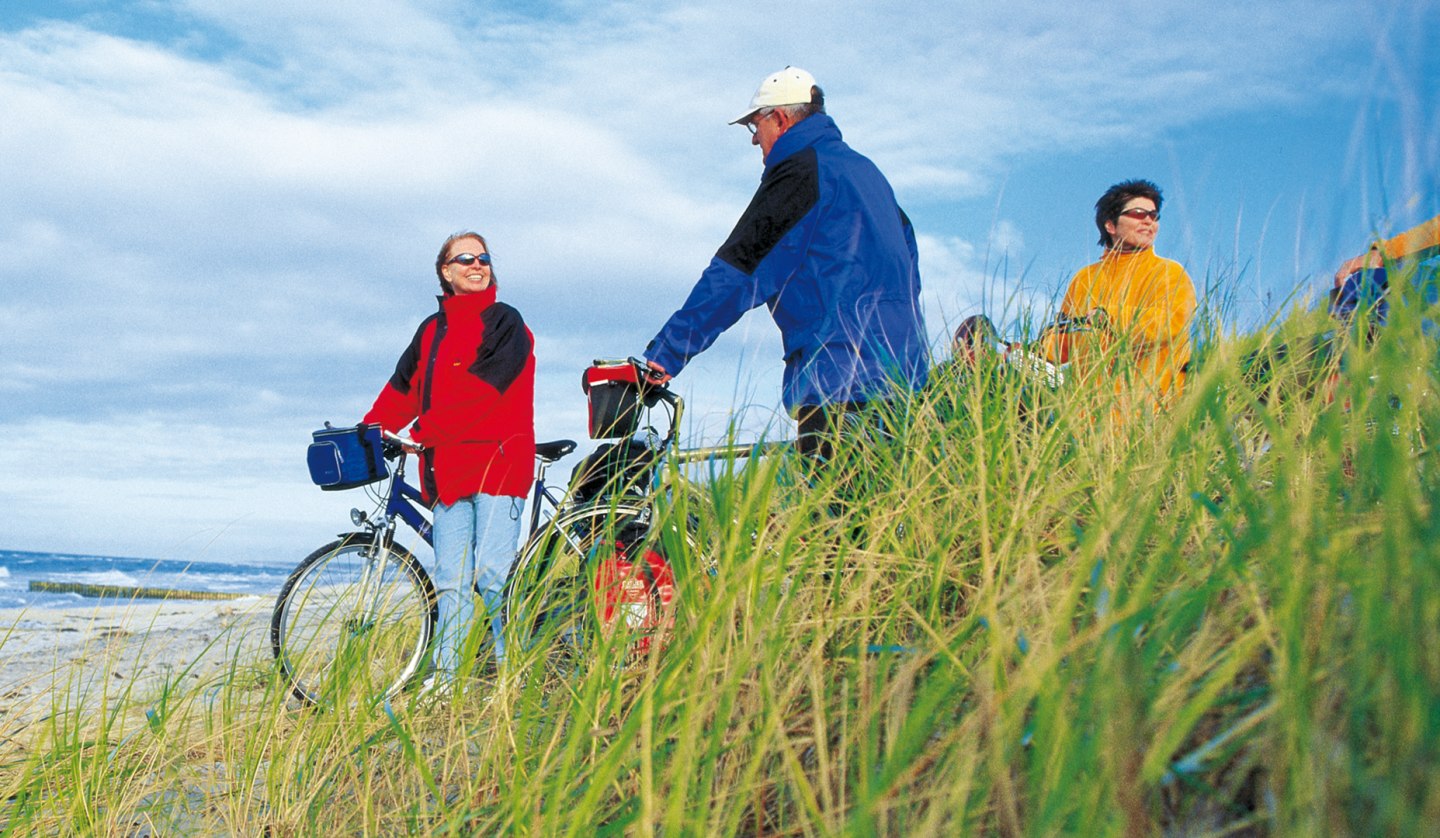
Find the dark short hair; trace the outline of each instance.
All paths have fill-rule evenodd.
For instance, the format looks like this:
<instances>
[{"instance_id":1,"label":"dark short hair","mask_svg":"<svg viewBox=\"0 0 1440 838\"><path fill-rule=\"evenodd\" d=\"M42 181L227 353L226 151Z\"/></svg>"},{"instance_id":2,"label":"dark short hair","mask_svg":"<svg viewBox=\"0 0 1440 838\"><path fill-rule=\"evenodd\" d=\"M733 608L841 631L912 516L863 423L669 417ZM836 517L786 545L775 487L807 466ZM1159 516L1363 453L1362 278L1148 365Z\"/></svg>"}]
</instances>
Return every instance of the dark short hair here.
<instances>
[{"instance_id":1,"label":"dark short hair","mask_svg":"<svg viewBox=\"0 0 1440 838\"><path fill-rule=\"evenodd\" d=\"M465 231L453 234L446 239L439 251L435 265L435 271L443 291L447 295L453 294L453 287L444 279L443 271L449 250L453 243L464 238L473 238L479 240L487 253L490 251L487 240L481 234L471 231ZM492 261L490 273L491 277L491 284L498 286L495 277L494 265Z\"/></svg>"},{"instance_id":2,"label":"dark short hair","mask_svg":"<svg viewBox=\"0 0 1440 838\"><path fill-rule=\"evenodd\" d=\"M1106 228L1107 223L1115 222L1127 203L1134 198L1141 197L1149 199L1154 203L1156 211L1160 210L1163 199L1161 189L1152 182L1144 179L1131 179L1110 186L1095 204L1095 222L1100 234L1099 244L1108 250L1113 246L1113 238Z\"/></svg>"}]
</instances>

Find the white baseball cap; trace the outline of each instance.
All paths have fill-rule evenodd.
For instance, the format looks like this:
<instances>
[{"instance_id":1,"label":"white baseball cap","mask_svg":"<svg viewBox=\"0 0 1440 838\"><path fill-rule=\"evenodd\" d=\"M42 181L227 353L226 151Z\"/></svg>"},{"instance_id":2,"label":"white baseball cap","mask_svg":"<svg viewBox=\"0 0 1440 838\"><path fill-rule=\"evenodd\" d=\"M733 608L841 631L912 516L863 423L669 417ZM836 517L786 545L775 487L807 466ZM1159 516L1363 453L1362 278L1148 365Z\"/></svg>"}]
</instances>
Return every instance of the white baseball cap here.
<instances>
[{"instance_id":1,"label":"white baseball cap","mask_svg":"<svg viewBox=\"0 0 1440 838\"><path fill-rule=\"evenodd\" d=\"M742 124L761 109L786 105L807 104L812 101L812 88L816 86L815 78L807 71L788 65L785 69L772 74L763 80L752 97L749 108L729 124Z\"/></svg>"}]
</instances>

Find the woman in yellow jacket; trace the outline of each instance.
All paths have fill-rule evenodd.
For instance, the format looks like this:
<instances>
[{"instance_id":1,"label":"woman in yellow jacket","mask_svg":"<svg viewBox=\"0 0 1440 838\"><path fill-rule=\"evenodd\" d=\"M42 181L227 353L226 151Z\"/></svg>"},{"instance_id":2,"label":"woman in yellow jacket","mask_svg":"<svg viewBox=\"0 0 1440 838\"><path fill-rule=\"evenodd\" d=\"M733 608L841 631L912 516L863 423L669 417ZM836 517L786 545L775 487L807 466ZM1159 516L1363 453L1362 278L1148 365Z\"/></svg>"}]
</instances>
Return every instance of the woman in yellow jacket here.
<instances>
[{"instance_id":1,"label":"woman in yellow jacket","mask_svg":"<svg viewBox=\"0 0 1440 838\"><path fill-rule=\"evenodd\" d=\"M1061 321L1089 320L1092 327L1082 334L1065 335L1063 329L1052 332L1044 346L1052 361L1071 363L1071 375L1083 381L1102 375L1115 376L1120 412L1133 402L1163 406L1182 391L1191 351L1189 331L1196 307L1196 295L1192 281L1180 263L1157 256L1153 249L1163 199L1159 188L1147 180L1131 180L1112 185L1096 203L1096 223L1105 252L1100 260L1080 270L1071 281L1060 306Z\"/></svg>"}]
</instances>

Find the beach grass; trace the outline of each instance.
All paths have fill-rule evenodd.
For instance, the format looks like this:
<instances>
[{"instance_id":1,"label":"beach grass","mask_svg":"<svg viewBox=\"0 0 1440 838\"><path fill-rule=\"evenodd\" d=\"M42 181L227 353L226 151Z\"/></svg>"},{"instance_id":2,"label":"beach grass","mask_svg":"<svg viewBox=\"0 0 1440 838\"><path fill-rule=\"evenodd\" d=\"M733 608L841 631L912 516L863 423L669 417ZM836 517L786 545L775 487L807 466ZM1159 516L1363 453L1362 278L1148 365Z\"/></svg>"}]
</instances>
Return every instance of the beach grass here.
<instances>
[{"instance_id":1,"label":"beach grass","mask_svg":"<svg viewBox=\"0 0 1440 838\"><path fill-rule=\"evenodd\" d=\"M1397 304L1376 340L1340 326L1335 353L1307 351L1335 323L1305 311L1252 335L1213 335L1182 399L1160 416L1116 417L1107 388L1070 386L1053 393L1003 369L946 369L893 419L894 442L851 447L835 467L813 480L782 457L724 469L674 500L716 576L680 561L677 625L665 648L626 658L620 636L591 656L558 662L544 647L515 652L504 672L473 674L465 694L427 701L406 692L386 705L340 696L325 709L299 706L266 660L235 652L219 676L54 703L40 719L0 743L0 831L4 834L338 834L1173 835L1422 834L1440 819L1440 482L1430 443L1437 428L1436 349L1419 303Z\"/></svg>"}]
</instances>

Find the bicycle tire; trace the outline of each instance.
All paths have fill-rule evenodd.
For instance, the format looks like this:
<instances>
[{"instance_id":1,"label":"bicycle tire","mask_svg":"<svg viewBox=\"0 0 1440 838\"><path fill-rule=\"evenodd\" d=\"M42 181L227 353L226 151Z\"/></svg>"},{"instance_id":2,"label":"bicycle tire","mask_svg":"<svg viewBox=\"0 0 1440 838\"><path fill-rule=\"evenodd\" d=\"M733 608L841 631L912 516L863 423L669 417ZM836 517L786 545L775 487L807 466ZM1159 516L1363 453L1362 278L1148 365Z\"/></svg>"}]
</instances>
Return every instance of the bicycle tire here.
<instances>
[{"instance_id":1,"label":"bicycle tire","mask_svg":"<svg viewBox=\"0 0 1440 838\"><path fill-rule=\"evenodd\" d=\"M436 595L428 574L410 552L395 544L376 545L373 533L358 532L345 535L311 553L292 572L278 595L271 623L271 639L274 656L295 697L308 704L322 704L350 696L369 702L387 699L399 692L415 676L424 660L438 618Z\"/></svg>"},{"instance_id":2,"label":"bicycle tire","mask_svg":"<svg viewBox=\"0 0 1440 838\"><path fill-rule=\"evenodd\" d=\"M598 502L572 508L557 515L527 540L510 568L505 599L505 623L521 646L548 645L571 655L582 651L596 639L596 582L592 577L599 559L596 552L618 543L615 556L621 551L641 551L651 547L648 506L623 499L614 503ZM663 607L654 589L650 589L645 606L657 614Z\"/></svg>"}]
</instances>

